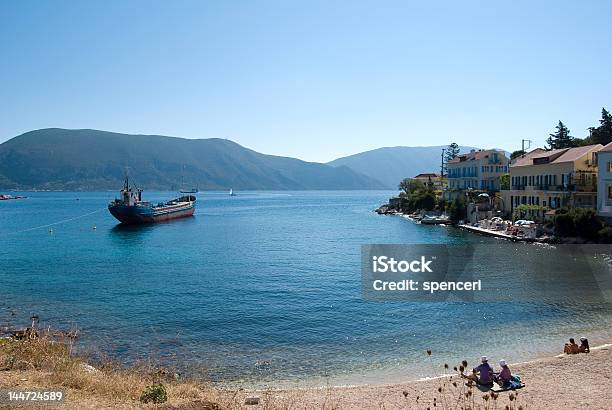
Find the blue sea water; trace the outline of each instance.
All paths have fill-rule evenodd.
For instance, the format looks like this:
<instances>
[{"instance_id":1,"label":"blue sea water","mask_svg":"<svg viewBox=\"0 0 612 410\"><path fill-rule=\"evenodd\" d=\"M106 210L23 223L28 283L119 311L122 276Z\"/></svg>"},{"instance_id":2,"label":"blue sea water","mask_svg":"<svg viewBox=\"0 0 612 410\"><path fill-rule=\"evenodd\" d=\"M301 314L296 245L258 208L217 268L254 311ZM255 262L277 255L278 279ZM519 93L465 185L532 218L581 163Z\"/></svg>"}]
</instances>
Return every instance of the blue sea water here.
<instances>
[{"instance_id":1,"label":"blue sea water","mask_svg":"<svg viewBox=\"0 0 612 410\"><path fill-rule=\"evenodd\" d=\"M216 382L334 384L384 382L432 375L431 360L438 364L477 359L482 354L511 361L525 360L560 348L567 337L587 334L594 341L609 341L612 318L610 304L514 303L500 296L500 303L371 302L362 298L360 256L361 244L496 244L519 258L534 245L514 244L443 227L417 225L401 217L379 216L371 211L394 193L374 191L344 192L239 192L232 198L225 192L199 193L196 216L161 224L133 227L120 226L105 209L115 193L69 193L46 192L26 193L28 200L0 201L0 327L26 325L32 313L40 316L43 324L65 329L75 326L81 330L80 349L106 354L125 362L153 359L191 375L201 375ZM146 192L145 197L153 201L168 199L172 193ZM555 258L554 250L538 250L544 258ZM516 266L504 266L510 281ZM426 348L435 352L430 359L425 355Z\"/></svg>"}]
</instances>

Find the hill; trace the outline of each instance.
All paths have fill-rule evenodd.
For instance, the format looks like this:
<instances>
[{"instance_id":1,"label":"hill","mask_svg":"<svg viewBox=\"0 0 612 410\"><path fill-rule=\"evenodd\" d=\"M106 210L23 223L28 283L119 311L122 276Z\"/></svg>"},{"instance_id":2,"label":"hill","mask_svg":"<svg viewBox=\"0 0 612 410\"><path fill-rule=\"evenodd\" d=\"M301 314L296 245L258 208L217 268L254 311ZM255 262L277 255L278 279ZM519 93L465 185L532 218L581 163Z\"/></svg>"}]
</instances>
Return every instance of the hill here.
<instances>
[{"instance_id":1,"label":"hill","mask_svg":"<svg viewBox=\"0 0 612 410\"><path fill-rule=\"evenodd\" d=\"M177 189L183 179L187 187L196 186L202 189L276 190L341 189L379 189L385 187L382 183L343 166L335 167L324 164L307 162L296 159L262 154L225 139L187 139L155 135L132 135L85 129L77 130L51 128L28 132L0 144L0 188L74 190L112 190L121 188L126 166L133 181L140 187L147 189Z\"/></svg>"},{"instance_id":2,"label":"hill","mask_svg":"<svg viewBox=\"0 0 612 410\"><path fill-rule=\"evenodd\" d=\"M396 189L400 181L405 178L414 176L420 173L430 172L440 173L441 151L445 146L409 147L397 146L399 147L384 147L340 158L330 162L327 164L336 167L346 166L356 172L366 175L383 183L387 188ZM473 147L460 146L461 152L468 152Z\"/></svg>"}]
</instances>

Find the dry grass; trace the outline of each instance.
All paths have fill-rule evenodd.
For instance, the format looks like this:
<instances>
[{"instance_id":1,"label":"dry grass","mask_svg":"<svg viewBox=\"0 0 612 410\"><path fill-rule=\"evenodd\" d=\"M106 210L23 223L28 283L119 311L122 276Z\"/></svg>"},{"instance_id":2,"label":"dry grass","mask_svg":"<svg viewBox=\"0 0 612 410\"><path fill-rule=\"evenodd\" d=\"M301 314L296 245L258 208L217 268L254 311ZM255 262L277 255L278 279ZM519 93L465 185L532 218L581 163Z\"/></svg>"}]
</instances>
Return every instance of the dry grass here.
<instances>
[{"instance_id":1,"label":"dry grass","mask_svg":"<svg viewBox=\"0 0 612 410\"><path fill-rule=\"evenodd\" d=\"M87 364L86 359L72 353L72 346L69 342L56 340L44 334L39 337L21 340L3 339L0 343L0 376L0 387L18 387L29 388L62 389L67 391L67 406L81 407L77 402L71 403L73 399L82 399L86 397L104 408L107 403L110 407L118 407L130 408L143 406L139 399L146 386L162 382L168 391L168 406L187 406L191 403L198 403L198 408L202 408L202 403L210 403L210 408L215 408L211 399L218 398L215 390L205 384L187 380L175 380L169 372L149 366L141 365L125 368L109 361L99 364L95 368Z\"/></svg>"}]
</instances>

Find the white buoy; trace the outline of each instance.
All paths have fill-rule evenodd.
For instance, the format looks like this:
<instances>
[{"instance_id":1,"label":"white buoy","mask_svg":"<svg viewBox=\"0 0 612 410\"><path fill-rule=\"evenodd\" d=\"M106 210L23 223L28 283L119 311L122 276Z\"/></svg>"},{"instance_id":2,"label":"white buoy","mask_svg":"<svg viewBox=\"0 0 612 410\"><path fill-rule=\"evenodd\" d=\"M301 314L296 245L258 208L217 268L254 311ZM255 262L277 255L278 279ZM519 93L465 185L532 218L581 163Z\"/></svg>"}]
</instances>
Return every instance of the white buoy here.
<instances>
[{"instance_id":1,"label":"white buoy","mask_svg":"<svg viewBox=\"0 0 612 410\"><path fill-rule=\"evenodd\" d=\"M94 224L93 229L94 230L96 230L96 226Z\"/></svg>"}]
</instances>

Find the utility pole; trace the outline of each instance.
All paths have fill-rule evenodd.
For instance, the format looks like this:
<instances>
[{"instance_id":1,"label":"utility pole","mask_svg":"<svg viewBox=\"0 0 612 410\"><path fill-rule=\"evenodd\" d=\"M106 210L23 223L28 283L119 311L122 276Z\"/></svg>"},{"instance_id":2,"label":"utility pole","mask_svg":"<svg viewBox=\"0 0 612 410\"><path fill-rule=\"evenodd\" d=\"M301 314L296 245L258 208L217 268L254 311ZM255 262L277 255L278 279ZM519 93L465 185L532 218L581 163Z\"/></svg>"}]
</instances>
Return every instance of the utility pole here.
<instances>
[{"instance_id":1,"label":"utility pole","mask_svg":"<svg viewBox=\"0 0 612 410\"><path fill-rule=\"evenodd\" d=\"M443 179L444 175L445 166L444 161L444 156L446 149L447 148L442 148L441 159L441 175L440 173L441 180Z\"/></svg>"},{"instance_id":2,"label":"utility pole","mask_svg":"<svg viewBox=\"0 0 612 410\"><path fill-rule=\"evenodd\" d=\"M528 142L528 146L527 149L530 149L532 141L527 139L522 139L522 147L521 151L522 150L524 154L525 152L525 142Z\"/></svg>"}]
</instances>

